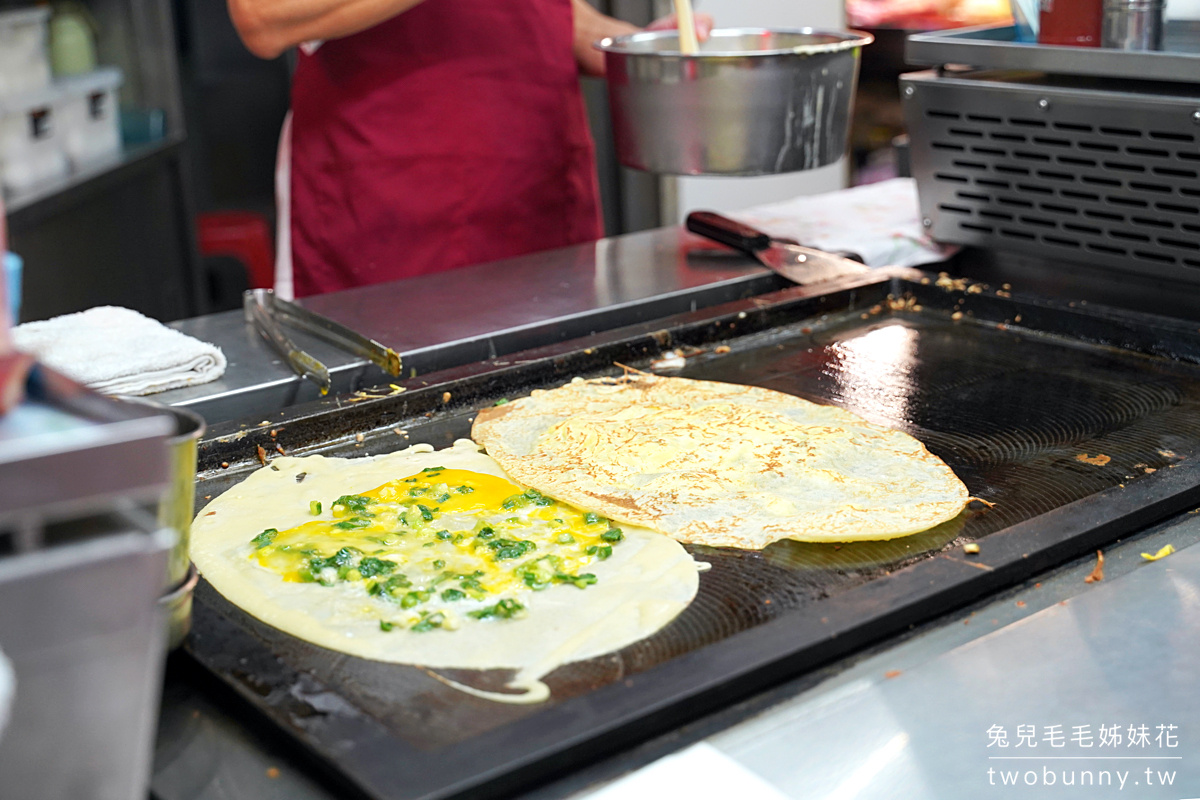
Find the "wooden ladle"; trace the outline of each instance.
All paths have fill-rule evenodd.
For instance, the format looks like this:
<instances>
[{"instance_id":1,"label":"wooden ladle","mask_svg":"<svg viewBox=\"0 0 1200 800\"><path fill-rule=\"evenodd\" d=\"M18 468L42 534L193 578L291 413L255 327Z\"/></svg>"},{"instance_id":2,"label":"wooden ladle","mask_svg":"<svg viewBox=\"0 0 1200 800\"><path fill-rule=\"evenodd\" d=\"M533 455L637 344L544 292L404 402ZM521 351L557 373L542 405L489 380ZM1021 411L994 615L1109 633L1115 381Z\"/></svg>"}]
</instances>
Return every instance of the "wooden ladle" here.
<instances>
[{"instance_id":1,"label":"wooden ladle","mask_svg":"<svg viewBox=\"0 0 1200 800\"><path fill-rule=\"evenodd\" d=\"M680 52L685 55L694 55L698 53L699 46L691 0L674 0L677 23L679 34Z\"/></svg>"}]
</instances>

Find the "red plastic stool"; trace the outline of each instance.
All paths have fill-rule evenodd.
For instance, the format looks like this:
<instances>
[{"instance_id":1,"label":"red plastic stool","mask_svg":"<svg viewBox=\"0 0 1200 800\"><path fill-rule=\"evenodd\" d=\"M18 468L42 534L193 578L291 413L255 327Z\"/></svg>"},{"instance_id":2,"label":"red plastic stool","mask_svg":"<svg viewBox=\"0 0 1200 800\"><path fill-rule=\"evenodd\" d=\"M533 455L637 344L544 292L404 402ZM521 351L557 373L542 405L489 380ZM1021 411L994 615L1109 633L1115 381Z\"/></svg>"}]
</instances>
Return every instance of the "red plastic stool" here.
<instances>
[{"instance_id":1,"label":"red plastic stool","mask_svg":"<svg viewBox=\"0 0 1200 800\"><path fill-rule=\"evenodd\" d=\"M274 260L273 233L266 217L262 214L250 211L219 211L199 214L196 220L199 248L202 256L231 256L244 264L250 288L274 288Z\"/></svg>"}]
</instances>

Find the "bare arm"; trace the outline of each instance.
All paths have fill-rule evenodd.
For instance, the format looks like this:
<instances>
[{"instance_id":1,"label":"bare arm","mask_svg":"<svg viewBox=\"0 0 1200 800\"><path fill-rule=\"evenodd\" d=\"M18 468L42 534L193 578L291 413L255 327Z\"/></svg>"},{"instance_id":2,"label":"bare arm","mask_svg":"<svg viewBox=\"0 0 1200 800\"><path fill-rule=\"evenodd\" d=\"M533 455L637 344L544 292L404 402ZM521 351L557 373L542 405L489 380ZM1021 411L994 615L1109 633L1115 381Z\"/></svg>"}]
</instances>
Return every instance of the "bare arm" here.
<instances>
[{"instance_id":1,"label":"bare arm","mask_svg":"<svg viewBox=\"0 0 1200 800\"><path fill-rule=\"evenodd\" d=\"M227 0L229 12L240 37L251 52L262 58L274 58L289 48L307 41L343 37L371 27L419 4L423 0Z\"/></svg>"},{"instance_id":2,"label":"bare arm","mask_svg":"<svg viewBox=\"0 0 1200 800\"><path fill-rule=\"evenodd\" d=\"M614 37L635 32L640 29L631 24L602 14L584 0L572 0L574 11L574 52L581 71L584 75L604 76L604 55L592 46L594 42L610 36Z\"/></svg>"}]
</instances>

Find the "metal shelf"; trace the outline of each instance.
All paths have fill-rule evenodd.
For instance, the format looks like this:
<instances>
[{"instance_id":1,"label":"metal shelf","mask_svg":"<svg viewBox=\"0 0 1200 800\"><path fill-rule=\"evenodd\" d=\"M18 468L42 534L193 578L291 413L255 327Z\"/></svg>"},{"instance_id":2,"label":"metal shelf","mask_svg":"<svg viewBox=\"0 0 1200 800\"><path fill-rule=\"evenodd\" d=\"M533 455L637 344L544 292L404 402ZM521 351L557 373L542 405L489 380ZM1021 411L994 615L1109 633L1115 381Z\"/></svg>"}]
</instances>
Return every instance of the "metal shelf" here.
<instances>
[{"instance_id":1,"label":"metal shelf","mask_svg":"<svg viewBox=\"0 0 1200 800\"><path fill-rule=\"evenodd\" d=\"M1081 76L1195 83L1200 80L1200 22L1189 20L1171 20L1166 24L1163 51L1129 51L1105 48L1054 46L1016 41L1015 26L976 27L912 35L908 38L904 59L911 65L930 66L959 64L988 69L1023 70Z\"/></svg>"},{"instance_id":2,"label":"metal shelf","mask_svg":"<svg viewBox=\"0 0 1200 800\"><path fill-rule=\"evenodd\" d=\"M5 201L11 226L15 229L31 225L51 214L139 171L152 165L161 159L178 153L185 139L181 134L155 142L128 148L112 159L54 181L48 181L26 192L6 196Z\"/></svg>"}]
</instances>

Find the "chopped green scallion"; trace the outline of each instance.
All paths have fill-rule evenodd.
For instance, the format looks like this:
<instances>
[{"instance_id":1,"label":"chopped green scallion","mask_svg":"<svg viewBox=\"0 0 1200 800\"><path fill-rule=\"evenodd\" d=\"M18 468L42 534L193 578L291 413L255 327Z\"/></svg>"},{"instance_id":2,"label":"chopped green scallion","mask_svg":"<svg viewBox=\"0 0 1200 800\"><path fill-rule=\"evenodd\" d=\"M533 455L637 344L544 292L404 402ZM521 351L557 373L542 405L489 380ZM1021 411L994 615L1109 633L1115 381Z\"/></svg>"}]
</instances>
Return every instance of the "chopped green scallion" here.
<instances>
[{"instance_id":1,"label":"chopped green scallion","mask_svg":"<svg viewBox=\"0 0 1200 800\"><path fill-rule=\"evenodd\" d=\"M426 632L437 628L441 628L445 620L445 615L441 612L436 612L422 617L421 621L414 625L410 630L419 633Z\"/></svg>"},{"instance_id":2,"label":"chopped green scallion","mask_svg":"<svg viewBox=\"0 0 1200 800\"><path fill-rule=\"evenodd\" d=\"M275 539L278 534L278 530L274 528L269 528L252 538L251 543L255 545L256 549L261 549L267 546Z\"/></svg>"}]
</instances>

